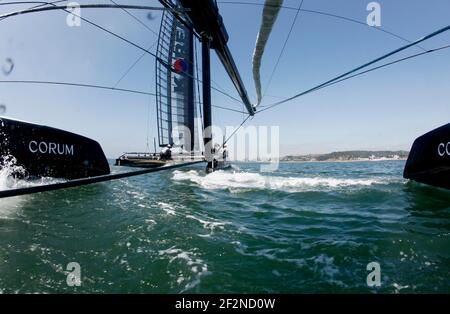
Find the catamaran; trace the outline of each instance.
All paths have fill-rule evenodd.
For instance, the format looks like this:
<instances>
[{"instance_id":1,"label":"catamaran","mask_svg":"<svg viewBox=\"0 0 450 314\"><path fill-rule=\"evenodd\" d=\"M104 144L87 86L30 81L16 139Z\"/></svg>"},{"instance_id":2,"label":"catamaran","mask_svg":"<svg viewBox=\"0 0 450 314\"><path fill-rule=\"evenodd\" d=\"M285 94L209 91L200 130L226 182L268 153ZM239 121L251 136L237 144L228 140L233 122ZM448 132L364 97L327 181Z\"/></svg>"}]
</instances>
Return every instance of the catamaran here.
<instances>
[{"instance_id":1,"label":"catamaran","mask_svg":"<svg viewBox=\"0 0 450 314\"><path fill-rule=\"evenodd\" d=\"M262 110L258 107L261 100L261 89L259 75L262 54L279 11L283 6L283 0L265 0L261 28L258 34L253 60L253 73L258 99L255 106L250 100L228 45L229 36L215 0L158 0L163 5L159 7L132 5L106 4L85 4L78 7L88 9L157 10L163 11L156 54L84 17L77 16L92 26L154 57L156 61L156 93L69 82L25 81L2 81L2 83L62 85L64 86L105 89L156 96L158 144L160 149L169 146L176 152L171 158L161 158L155 144L154 152L136 153L125 153L116 160L117 165L135 166L143 169L117 174L112 174L100 144L89 138L62 130L6 118L0 118L1 156L13 156L18 164L24 168L29 176L49 176L67 179L69 181L43 186L36 186L19 189L0 191L0 198L67 188L160 171L202 162L207 162L207 173L225 166L222 156L226 156L223 150L231 135L216 147L211 130L212 116L211 89L219 90L211 86L210 51L214 50L236 89L247 116L242 122L240 127L258 112L270 110L292 100L367 73L407 60L450 48L450 45L428 50L382 64L379 62L450 30L450 25L412 42L397 36L408 43L364 64L286 99L267 105ZM414 145L404 171L405 178L450 189L450 144L450 126L446 125L419 138ZM41 3L30 8L0 15L0 20L16 16L58 10L77 15L57 1L52 3ZM201 78L196 59L198 42L201 46ZM351 19L328 14L330 17L352 22ZM297 15L301 10L303 0L297 10ZM326 14L309 10L309 13Z\"/></svg>"}]
</instances>

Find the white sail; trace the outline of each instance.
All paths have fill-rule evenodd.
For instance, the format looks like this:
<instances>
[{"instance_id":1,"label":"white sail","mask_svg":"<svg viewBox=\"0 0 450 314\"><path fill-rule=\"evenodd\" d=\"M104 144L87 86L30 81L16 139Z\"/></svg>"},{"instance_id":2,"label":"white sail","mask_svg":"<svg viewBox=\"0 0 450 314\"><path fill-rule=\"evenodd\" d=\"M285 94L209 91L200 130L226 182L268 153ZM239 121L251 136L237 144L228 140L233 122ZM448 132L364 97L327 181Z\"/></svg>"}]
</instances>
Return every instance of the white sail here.
<instances>
[{"instance_id":1,"label":"white sail","mask_svg":"<svg viewBox=\"0 0 450 314\"><path fill-rule=\"evenodd\" d=\"M257 95L257 105L259 105L261 101L261 85L260 72L261 62L265 47L271 32L274 24L278 16L279 11L283 3L283 0L266 0L263 11L261 26L258 34L254 51L252 65L253 63L253 77L255 84Z\"/></svg>"}]
</instances>

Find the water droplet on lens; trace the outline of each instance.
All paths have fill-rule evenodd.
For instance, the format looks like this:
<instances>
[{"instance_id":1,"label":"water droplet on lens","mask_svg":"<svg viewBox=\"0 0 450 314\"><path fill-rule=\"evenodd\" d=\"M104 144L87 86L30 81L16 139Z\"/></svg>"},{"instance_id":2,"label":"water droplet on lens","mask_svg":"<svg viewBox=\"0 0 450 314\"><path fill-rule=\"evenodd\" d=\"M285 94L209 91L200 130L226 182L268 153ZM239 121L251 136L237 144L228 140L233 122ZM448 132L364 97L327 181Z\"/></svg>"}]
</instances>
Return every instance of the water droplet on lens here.
<instances>
[{"instance_id":1,"label":"water droplet on lens","mask_svg":"<svg viewBox=\"0 0 450 314\"><path fill-rule=\"evenodd\" d=\"M6 105L4 104L0 104L0 115L2 115L6 113Z\"/></svg>"},{"instance_id":2,"label":"water droplet on lens","mask_svg":"<svg viewBox=\"0 0 450 314\"><path fill-rule=\"evenodd\" d=\"M8 75L13 71L14 67L14 63L12 59L10 58L6 58L4 63L2 67L2 71L4 75Z\"/></svg>"}]
</instances>

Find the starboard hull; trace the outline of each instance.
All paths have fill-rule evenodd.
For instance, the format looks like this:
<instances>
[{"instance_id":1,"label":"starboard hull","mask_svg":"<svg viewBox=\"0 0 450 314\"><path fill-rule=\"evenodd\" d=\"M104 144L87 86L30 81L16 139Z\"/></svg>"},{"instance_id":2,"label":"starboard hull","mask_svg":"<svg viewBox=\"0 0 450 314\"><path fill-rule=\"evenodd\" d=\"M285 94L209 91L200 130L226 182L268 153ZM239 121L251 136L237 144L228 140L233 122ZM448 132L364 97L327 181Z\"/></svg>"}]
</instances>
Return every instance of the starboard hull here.
<instances>
[{"instance_id":1,"label":"starboard hull","mask_svg":"<svg viewBox=\"0 0 450 314\"><path fill-rule=\"evenodd\" d=\"M450 189L450 123L449 123L425 134L416 139L412 147L404 169L404 178L410 179L415 181L442 188Z\"/></svg>"}]
</instances>

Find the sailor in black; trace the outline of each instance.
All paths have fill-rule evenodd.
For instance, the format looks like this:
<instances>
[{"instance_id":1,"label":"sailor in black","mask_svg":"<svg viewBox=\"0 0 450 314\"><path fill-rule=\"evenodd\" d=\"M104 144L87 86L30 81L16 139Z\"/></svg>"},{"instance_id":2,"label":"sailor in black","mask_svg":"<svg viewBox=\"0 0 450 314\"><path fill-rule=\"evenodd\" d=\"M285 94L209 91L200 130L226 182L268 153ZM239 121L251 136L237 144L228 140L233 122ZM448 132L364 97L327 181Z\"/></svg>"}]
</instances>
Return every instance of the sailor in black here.
<instances>
[{"instance_id":1,"label":"sailor in black","mask_svg":"<svg viewBox=\"0 0 450 314\"><path fill-rule=\"evenodd\" d=\"M162 160L171 160L172 158L171 145L169 144L161 151L160 158Z\"/></svg>"}]
</instances>

